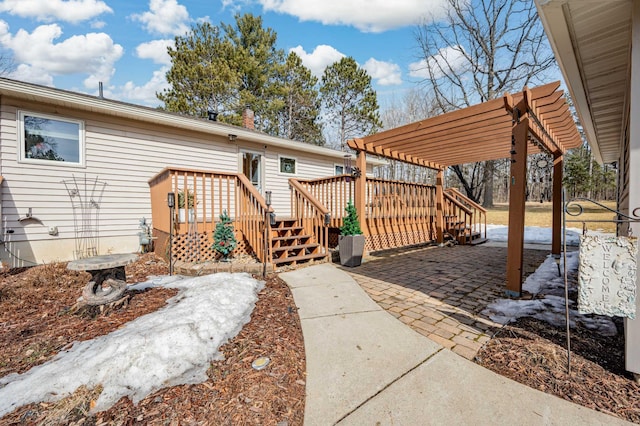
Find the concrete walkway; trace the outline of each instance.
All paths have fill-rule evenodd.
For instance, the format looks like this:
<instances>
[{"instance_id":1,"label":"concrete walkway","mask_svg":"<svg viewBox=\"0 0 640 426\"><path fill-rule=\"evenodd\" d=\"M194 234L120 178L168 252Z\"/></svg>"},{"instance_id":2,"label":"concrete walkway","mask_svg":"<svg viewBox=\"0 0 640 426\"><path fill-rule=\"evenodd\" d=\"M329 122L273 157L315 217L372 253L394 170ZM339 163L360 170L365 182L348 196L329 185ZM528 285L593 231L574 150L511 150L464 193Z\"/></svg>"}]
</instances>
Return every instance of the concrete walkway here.
<instances>
[{"instance_id":1,"label":"concrete walkway","mask_svg":"<svg viewBox=\"0 0 640 426\"><path fill-rule=\"evenodd\" d=\"M631 424L616 418L579 406L512 381L480 367L414 331L379 307L348 274L327 263L280 274L291 288L301 320L305 344L307 369L305 425L455 425L459 424L490 425L605 425Z\"/></svg>"}]
</instances>

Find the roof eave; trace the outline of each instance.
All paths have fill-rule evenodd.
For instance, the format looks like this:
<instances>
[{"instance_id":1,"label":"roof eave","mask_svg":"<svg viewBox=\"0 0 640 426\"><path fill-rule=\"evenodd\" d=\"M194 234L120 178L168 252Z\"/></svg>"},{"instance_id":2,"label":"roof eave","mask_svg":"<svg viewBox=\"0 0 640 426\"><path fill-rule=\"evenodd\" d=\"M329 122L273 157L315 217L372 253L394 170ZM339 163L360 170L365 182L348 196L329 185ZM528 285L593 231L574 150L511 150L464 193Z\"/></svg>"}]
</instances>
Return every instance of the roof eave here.
<instances>
[{"instance_id":1,"label":"roof eave","mask_svg":"<svg viewBox=\"0 0 640 426\"><path fill-rule=\"evenodd\" d=\"M275 137L241 127L184 116L152 108L98 97L4 78L0 78L0 94L19 99L34 100L45 103L63 106L71 106L76 109L109 115L117 117L158 124L220 136L226 137L230 134L236 135L239 140L262 144L269 146L330 157L343 161L345 153L340 151L292 140ZM369 161L374 165L384 165L386 161L373 158Z\"/></svg>"},{"instance_id":2,"label":"roof eave","mask_svg":"<svg viewBox=\"0 0 640 426\"><path fill-rule=\"evenodd\" d=\"M597 140L592 114L579 65L575 52L565 14L565 8L566 0L535 0L541 21L564 78L565 83L570 93L587 141L592 148L592 152L598 162L603 163L602 153Z\"/></svg>"}]
</instances>

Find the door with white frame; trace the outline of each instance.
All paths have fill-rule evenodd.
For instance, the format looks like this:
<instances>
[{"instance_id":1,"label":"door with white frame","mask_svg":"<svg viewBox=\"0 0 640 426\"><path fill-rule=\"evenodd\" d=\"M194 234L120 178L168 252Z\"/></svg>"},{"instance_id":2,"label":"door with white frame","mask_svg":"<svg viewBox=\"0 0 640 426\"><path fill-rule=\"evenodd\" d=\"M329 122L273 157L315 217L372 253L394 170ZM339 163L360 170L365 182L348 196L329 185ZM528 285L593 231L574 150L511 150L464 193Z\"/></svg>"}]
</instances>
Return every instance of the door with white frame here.
<instances>
[{"instance_id":1,"label":"door with white frame","mask_svg":"<svg viewBox=\"0 0 640 426\"><path fill-rule=\"evenodd\" d=\"M245 151L241 151L242 172L262 195L263 192L263 156L260 152Z\"/></svg>"}]
</instances>

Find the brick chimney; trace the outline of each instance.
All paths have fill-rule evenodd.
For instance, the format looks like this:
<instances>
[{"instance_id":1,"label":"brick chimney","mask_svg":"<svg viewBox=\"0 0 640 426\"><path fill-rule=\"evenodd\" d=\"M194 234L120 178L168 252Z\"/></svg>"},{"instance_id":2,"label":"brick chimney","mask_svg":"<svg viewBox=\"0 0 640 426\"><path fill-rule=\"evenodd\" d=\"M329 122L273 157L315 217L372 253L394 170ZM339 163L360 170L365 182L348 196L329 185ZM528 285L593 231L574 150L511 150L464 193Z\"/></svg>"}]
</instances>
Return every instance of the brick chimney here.
<instances>
[{"instance_id":1,"label":"brick chimney","mask_svg":"<svg viewBox=\"0 0 640 426\"><path fill-rule=\"evenodd\" d=\"M249 105L246 105L244 111L243 109L242 118L242 123L243 127L244 127L251 130L255 130L254 113L254 112L250 107Z\"/></svg>"}]
</instances>

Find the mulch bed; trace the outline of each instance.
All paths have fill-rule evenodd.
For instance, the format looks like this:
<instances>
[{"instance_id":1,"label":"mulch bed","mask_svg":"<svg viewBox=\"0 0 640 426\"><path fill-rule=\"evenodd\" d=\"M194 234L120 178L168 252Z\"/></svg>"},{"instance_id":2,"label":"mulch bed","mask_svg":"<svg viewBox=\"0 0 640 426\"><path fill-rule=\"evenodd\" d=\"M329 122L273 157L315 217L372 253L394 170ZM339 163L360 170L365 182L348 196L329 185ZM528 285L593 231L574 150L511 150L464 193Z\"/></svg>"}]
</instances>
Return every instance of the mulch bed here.
<instances>
[{"instance_id":1,"label":"mulch bed","mask_svg":"<svg viewBox=\"0 0 640 426\"><path fill-rule=\"evenodd\" d=\"M160 390L134 405L125 397L108 410L91 415L90 408L101 390L81 387L71 396L57 402L32 404L19 408L0 419L1 424L125 425L139 423L156 425L191 424L229 425L246 424L301 425L303 421L305 394L305 363L303 339L299 320L289 288L276 276L269 276L249 322L237 336L221 348L226 360L212 363L208 371L209 380L201 384L177 386ZM65 263L33 267L29 269L5 271L0 278L0 377L12 373L20 373L45 362L76 340L86 340L114 331L127 322L161 308L177 290L155 288L140 292L128 292L129 300L127 305L101 311L96 307L72 310L84 286L90 277L88 273L68 271ZM132 283L146 280L146 276L167 274L167 265L152 254L146 254L127 268L127 280ZM257 372L250 365L259 356L268 356L272 362L263 370Z\"/></svg>"},{"instance_id":2,"label":"mulch bed","mask_svg":"<svg viewBox=\"0 0 640 426\"><path fill-rule=\"evenodd\" d=\"M617 319L618 335L611 337L602 336L581 326L571 330L571 376L567 374L566 330L532 318L522 318L517 321L504 327L476 356L476 363L497 373L531 387L581 405L636 423L640 423L640 385L634 381L632 375L624 370L624 337L621 319Z\"/></svg>"}]
</instances>

